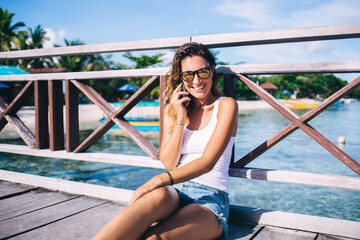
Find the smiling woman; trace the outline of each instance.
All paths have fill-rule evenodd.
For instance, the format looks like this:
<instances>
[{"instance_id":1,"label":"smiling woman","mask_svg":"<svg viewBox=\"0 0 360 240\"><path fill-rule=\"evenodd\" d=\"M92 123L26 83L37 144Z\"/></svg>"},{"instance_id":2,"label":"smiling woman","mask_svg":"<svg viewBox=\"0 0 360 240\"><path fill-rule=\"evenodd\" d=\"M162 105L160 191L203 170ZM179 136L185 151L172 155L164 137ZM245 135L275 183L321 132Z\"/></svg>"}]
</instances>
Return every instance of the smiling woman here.
<instances>
[{"instance_id":1,"label":"smiling woman","mask_svg":"<svg viewBox=\"0 0 360 240\"><path fill-rule=\"evenodd\" d=\"M103 227L94 239L154 239L158 237L165 239L216 239L222 235L227 236L227 224L229 213L229 199L228 195L229 179L228 173L237 127L238 107L234 99L220 96L217 86L214 57L204 45L192 42L185 44L179 48L174 58L167 82L166 96L167 104L164 112L163 131L160 149L160 159L168 171L156 176L134 191L130 205L120 212ZM183 103L187 101L191 102L187 108ZM160 222L154 226L154 222Z\"/></svg>"}]
</instances>

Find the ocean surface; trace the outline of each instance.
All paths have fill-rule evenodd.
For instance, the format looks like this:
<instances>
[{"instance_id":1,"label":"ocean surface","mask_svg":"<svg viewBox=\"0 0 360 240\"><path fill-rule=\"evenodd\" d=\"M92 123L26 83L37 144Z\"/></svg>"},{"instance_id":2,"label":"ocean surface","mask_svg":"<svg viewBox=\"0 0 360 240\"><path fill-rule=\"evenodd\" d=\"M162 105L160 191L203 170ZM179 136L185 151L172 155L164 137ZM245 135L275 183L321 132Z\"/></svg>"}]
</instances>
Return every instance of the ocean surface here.
<instances>
[{"instance_id":1,"label":"ocean surface","mask_svg":"<svg viewBox=\"0 0 360 240\"><path fill-rule=\"evenodd\" d=\"M235 178L231 178L230 185L230 202L237 205L320 216L357 221L360 221L360 195L358 191L262 181ZM4 153L0 153L0 168L7 170L57 178L134 190L153 176L162 172L164 170L146 168L48 158L44 158ZM299 129L249 164L248 167L318 173L348 176L358 176L355 173L306 134ZM342 150L358 162L360 161L360 101L331 107L309 122L310 125L336 145L339 136L344 136L346 140L345 145L341 146ZM287 126L291 122L275 110L271 109L255 110L240 111L235 153L237 160ZM138 146L126 137L107 134L87 151L137 155L145 155ZM21 139L1 139L2 143L24 144ZM158 148L158 137L147 137L154 146ZM92 131L81 131L81 140L84 140ZM296 111L297 115L302 116L305 111Z\"/></svg>"}]
</instances>

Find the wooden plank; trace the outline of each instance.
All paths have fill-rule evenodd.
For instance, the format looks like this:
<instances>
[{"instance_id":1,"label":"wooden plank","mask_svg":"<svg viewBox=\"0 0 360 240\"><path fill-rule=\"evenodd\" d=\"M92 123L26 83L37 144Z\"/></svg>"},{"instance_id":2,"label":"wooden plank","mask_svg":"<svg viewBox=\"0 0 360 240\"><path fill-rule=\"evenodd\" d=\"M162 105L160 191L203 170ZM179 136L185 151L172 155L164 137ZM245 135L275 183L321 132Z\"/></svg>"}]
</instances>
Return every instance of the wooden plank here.
<instances>
[{"instance_id":1,"label":"wooden plank","mask_svg":"<svg viewBox=\"0 0 360 240\"><path fill-rule=\"evenodd\" d=\"M10 183L5 181L1 181L0 195L0 199L3 199L13 196L25 193L35 189L37 188L33 186L27 186L18 184ZM0 205L2 205L2 200L1 202L0 200Z\"/></svg>"},{"instance_id":2,"label":"wooden plank","mask_svg":"<svg viewBox=\"0 0 360 240\"><path fill-rule=\"evenodd\" d=\"M230 168L229 173L231 177L235 177L276 182L291 183L309 185L325 187L329 187L347 189L360 191L360 177L353 177L334 175L312 173L300 172L289 171L279 170L272 170L249 168Z\"/></svg>"},{"instance_id":3,"label":"wooden plank","mask_svg":"<svg viewBox=\"0 0 360 240\"><path fill-rule=\"evenodd\" d=\"M360 232L357 230L360 229L360 222L349 221L345 220L320 217L299 214L283 212L254 208L244 207L231 205L230 214L231 221L249 222L261 225L270 225L285 228L295 229L303 231L316 232L331 235L335 235L353 238L360 238ZM129 202L132 192L128 190L114 188L82 183L68 181L24 174L16 173L0 170L0 179L21 183L25 182L32 185L66 192L73 194L78 194L115 201L125 203Z\"/></svg>"},{"instance_id":4,"label":"wooden plank","mask_svg":"<svg viewBox=\"0 0 360 240\"><path fill-rule=\"evenodd\" d=\"M355 61L323 62L286 63L264 64L249 64L231 65L217 66L217 74L233 74L235 73L247 75L281 74L289 73L289 74L312 73L356 73L360 72L360 60L353 60ZM162 68L133 69L125 70L114 70L100 71L78 72L73 72L41 74L30 74L8 75L0 75L0 81L28 81L37 80L41 81L46 80L55 80L74 79L78 80L93 79L105 80L106 79L128 78L143 77L166 75L170 68L166 67Z\"/></svg>"},{"instance_id":5,"label":"wooden plank","mask_svg":"<svg viewBox=\"0 0 360 240\"><path fill-rule=\"evenodd\" d=\"M0 59L17 59L38 57L61 56L73 55L92 54L115 52L140 51L149 50L178 48L185 43L190 42L190 37L178 37L176 38L166 38L158 39L144 40L121 42L98 44L91 44L78 46L74 46L51 48L47 48L32 50L27 50L7 52L0 52Z\"/></svg>"},{"instance_id":6,"label":"wooden plank","mask_svg":"<svg viewBox=\"0 0 360 240\"><path fill-rule=\"evenodd\" d=\"M0 144L0 151L5 152L19 154L24 154L34 156L43 157L58 158L62 158L72 160L76 160L94 162L100 162L105 163L126 165L143 167L147 167L163 169L164 167L161 161L156 161L147 156L141 156L120 154L100 153L68 153L64 151L58 151L54 152L47 150L31 150L25 146L5 144Z\"/></svg>"},{"instance_id":7,"label":"wooden plank","mask_svg":"<svg viewBox=\"0 0 360 240\"><path fill-rule=\"evenodd\" d=\"M281 182L309 185L347 189L360 191L360 181L359 177L354 177L334 175L290 171L278 170L273 170L250 168L231 168L229 172L232 177L246 178L251 179L268 181ZM116 164L164 169L163 164L159 161L152 160L150 157L118 154L100 153L67 153L64 151L58 151L54 152L47 150L35 150L29 149L25 146L5 144L0 144L0 151L17 154L23 154L40 157L60 158L74 160L96 162Z\"/></svg>"},{"instance_id":8,"label":"wooden plank","mask_svg":"<svg viewBox=\"0 0 360 240\"><path fill-rule=\"evenodd\" d=\"M3 109L0 116L0 121L2 121L2 120L5 115L11 115L11 116L15 115L18 111L24 104L32 95L34 90L33 87L33 81L29 81L22 89L13 100L6 108L7 109ZM0 127L1 130L3 128L1 127Z\"/></svg>"},{"instance_id":9,"label":"wooden plank","mask_svg":"<svg viewBox=\"0 0 360 240\"><path fill-rule=\"evenodd\" d=\"M233 33L229 34L221 34L174 38L134 41L99 44L93 44L78 46L73 46L32 50L28 50L5 52L0 53L0 60L40 57L59 56L89 54L130 51L176 48L187 42L200 42L211 48L218 47L227 47L251 45L280 43L297 42L322 40L341 39L360 37L360 24L347 24L345 25L339 25L319 27L298 28L277 30Z\"/></svg>"},{"instance_id":10,"label":"wooden plank","mask_svg":"<svg viewBox=\"0 0 360 240\"><path fill-rule=\"evenodd\" d=\"M196 36L192 37L192 42L200 42L206 45L210 48L225 47L241 46L265 44L285 43L311 41L336 39L355 38L360 37L360 24L356 23L356 24L337 25L331 26L298 28L278 30L259 31L224 34L210 35Z\"/></svg>"},{"instance_id":11,"label":"wooden plank","mask_svg":"<svg viewBox=\"0 0 360 240\"><path fill-rule=\"evenodd\" d=\"M248 240L253 239L254 236L260 231L261 231L264 226L260 225L257 225L252 223L235 221L230 220L228 224L229 229L228 230L228 239L239 240Z\"/></svg>"},{"instance_id":12,"label":"wooden plank","mask_svg":"<svg viewBox=\"0 0 360 240\"><path fill-rule=\"evenodd\" d=\"M286 240L290 239L295 240L315 240L317 235L316 233L307 232L290 229L280 228L275 227L265 226L265 228L261 230L257 236L253 239L258 240Z\"/></svg>"},{"instance_id":13,"label":"wooden plank","mask_svg":"<svg viewBox=\"0 0 360 240\"><path fill-rule=\"evenodd\" d=\"M255 223L261 225L268 225L292 229L309 232L314 232L321 233L329 235L335 235L352 238L360 238L360 222L350 221L338 219L329 218L307 215L292 213L269 210L255 208L236 206L232 205L230 212L230 218L236 220Z\"/></svg>"},{"instance_id":14,"label":"wooden plank","mask_svg":"<svg viewBox=\"0 0 360 240\"><path fill-rule=\"evenodd\" d=\"M159 77L153 77L137 91L137 93L131 98L117 111L103 98L97 93L94 89L87 85L77 81L72 81L76 87L77 87L106 114L112 122L118 125L139 147L147 154L153 159L158 159L158 150L137 130L129 123L123 119L119 119L119 115L125 114L128 111L157 85L159 81ZM85 146L81 144L79 147L74 150L74 152L78 152L90 146L90 144L94 142L92 138L96 139L100 138L100 134L104 134L104 130L108 130L110 125L113 124L108 120L103 123L101 127L96 130L92 135L85 140L86 144Z\"/></svg>"},{"instance_id":15,"label":"wooden plank","mask_svg":"<svg viewBox=\"0 0 360 240\"><path fill-rule=\"evenodd\" d=\"M271 138L260 145L249 153L244 156L232 166L238 168L243 167L275 145L296 130L300 126L306 130L309 129L300 122L305 123L310 120L323 111L333 103L337 101L345 94L353 90L360 85L360 76L354 80L332 95L328 99L321 103L313 109L299 118L298 125L292 123ZM338 155L342 159L357 171L359 167L354 160L343 154ZM335 154L338 149L332 145L329 150L335 149ZM245 82L248 79L244 78ZM339 151L342 153L342 150ZM312 131L311 129L308 131ZM321 136L318 137L321 138Z\"/></svg>"},{"instance_id":16,"label":"wooden plank","mask_svg":"<svg viewBox=\"0 0 360 240\"><path fill-rule=\"evenodd\" d=\"M127 203L130 201L133 191L129 190L116 188L84 183L64 180L60 179L39 176L28 174L12 172L10 171L0 170L0 179L11 182L31 185L44 188L55 191L59 191L71 194L83 195L100 199L111 200L117 202Z\"/></svg>"},{"instance_id":17,"label":"wooden plank","mask_svg":"<svg viewBox=\"0 0 360 240\"><path fill-rule=\"evenodd\" d=\"M29 192L9 198L0 201L0 221L12 218L34 211L69 200L79 196L72 196L57 192L48 191L44 189L36 189ZM17 184L12 183L13 186Z\"/></svg>"},{"instance_id":18,"label":"wooden plank","mask_svg":"<svg viewBox=\"0 0 360 240\"><path fill-rule=\"evenodd\" d=\"M66 114L66 151L68 152L72 152L78 147L79 143L79 102L78 100L79 96L79 92L77 88L73 85L73 83L66 79L65 84L65 92Z\"/></svg>"},{"instance_id":19,"label":"wooden plank","mask_svg":"<svg viewBox=\"0 0 360 240\"><path fill-rule=\"evenodd\" d=\"M115 110L111 104L110 104L102 97L91 87L90 86L78 81L72 80L71 82L83 93L94 103L107 115L110 117L111 116L115 113Z\"/></svg>"},{"instance_id":20,"label":"wooden plank","mask_svg":"<svg viewBox=\"0 0 360 240\"><path fill-rule=\"evenodd\" d=\"M107 203L90 209L70 217L34 230L18 236L11 239L35 239L40 240L55 239L59 240L78 239L91 239L106 223L109 220L117 213L122 210L124 206Z\"/></svg>"},{"instance_id":21,"label":"wooden plank","mask_svg":"<svg viewBox=\"0 0 360 240\"><path fill-rule=\"evenodd\" d=\"M318 240L350 240L353 238L348 238L336 236L331 235L319 234L317 238L315 239Z\"/></svg>"},{"instance_id":22,"label":"wooden plank","mask_svg":"<svg viewBox=\"0 0 360 240\"><path fill-rule=\"evenodd\" d=\"M29 147L32 149L36 148L35 147L35 137L33 133L31 131L19 118L16 114L14 116L6 115L4 117L6 120L15 130L27 145ZM1 101L0 102L0 109L2 109L4 105L3 105Z\"/></svg>"},{"instance_id":23,"label":"wooden plank","mask_svg":"<svg viewBox=\"0 0 360 240\"><path fill-rule=\"evenodd\" d=\"M50 149L53 151L60 150L64 149L64 134L63 111L63 101L64 101L62 89L62 82L48 81L49 101L50 123Z\"/></svg>"},{"instance_id":24,"label":"wooden plank","mask_svg":"<svg viewBox=\"0 0 360 240\"><path fill-rule=\"evenodd\" d=\"M81 153L85 151L89 148L104 135L107 131L111 129L111 127L115 125L111 118L107 118L103 124L102 124L93 132L72 152L77 153Z\"/></svg>"},{"instance_id":25,"label":"wooden plank","mask_svg":"<svg viewBox=\"0 0 360 240\"><path fill-rule=\"evenodd\" d=\"M159 85L159 76L155 76L150 79L142 86L118 109L114 115L117 117L122 117L126 115L131 109L145 97L158 85Z\"/></svg>"},{"instance_id":26,"label":"wooden plank","mask_svg":"<svg viewBox=\"0 0 360 240\"><path fill-rule=\"evenodd\" d=\"M31 212L27 214L18 216L7 220L4 220L0 226L0 238L8 238L37 228L55 222L91 208L98 206L104 203L104 201L97 200L83 197L80 197L67 201Z\"/></svg>"},{"instance_id":27,"label":"wooden plank","mask_svg":"<svg viewBox=\"0 0 360 240\"><path fill-rule=\"evenodd\" d=\"M48 116L49 118L48 109L48 95L47 82L42 82L36 81L34 84L34 95L35 117L35 149L44 149L49 148L49 125L48 120L49 122Z\"/></svg>"}]
</instances>

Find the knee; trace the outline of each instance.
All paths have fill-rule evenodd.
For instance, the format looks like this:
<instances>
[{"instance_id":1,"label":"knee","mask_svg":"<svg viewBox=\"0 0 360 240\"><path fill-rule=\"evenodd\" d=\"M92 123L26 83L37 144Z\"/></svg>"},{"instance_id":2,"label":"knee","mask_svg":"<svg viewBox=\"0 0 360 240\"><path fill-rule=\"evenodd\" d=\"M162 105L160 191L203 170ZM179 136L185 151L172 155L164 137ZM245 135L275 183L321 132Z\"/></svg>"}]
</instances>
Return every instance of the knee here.
<instances>
[{"instance_id":1,"label":"knee","mask_svg":"<svg viewBox=\"0 0 360 240\"><path fill-rule=\"evenodd\" d=\"M152 194L153 195L152 198L154 202L152 202L156 205L160 206L167 203L169 201L171 201L172 195L170 191L172 191L166 187L162 187L153 191Z\"/></svg>"},{"instance_id":2,"label":"knee","mask_svg":"<svg viewBox=\"0 0 360 240\"><path fill-rule=\"evenodd\" d=\"M144 203L148 206L160 207L165 205L166 204L174 201L175 199L174 194L171 189L170 189L167 187L162 187L157 189L156 189L148 193L142 197L137 201L139 204ZM172 190L175 191L176 194L176 190Z\"/></svg>"}]
</instances>

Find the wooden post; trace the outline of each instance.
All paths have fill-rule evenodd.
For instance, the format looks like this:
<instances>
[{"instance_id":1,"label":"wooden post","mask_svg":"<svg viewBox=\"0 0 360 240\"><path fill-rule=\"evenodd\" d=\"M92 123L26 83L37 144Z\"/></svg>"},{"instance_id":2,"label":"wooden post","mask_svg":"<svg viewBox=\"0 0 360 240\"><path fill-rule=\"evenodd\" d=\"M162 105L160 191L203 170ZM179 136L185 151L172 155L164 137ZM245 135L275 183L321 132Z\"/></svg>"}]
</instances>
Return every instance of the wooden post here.
<instances>
[{"instance_id":1,"label":"wooden post","mask_svg":"<svg viewBox=\"0 0 360 240\"><path fill-rule=\"evenodd\" d=\"M49 135L48 112L48 89L46 81L34 81L34 95L35 117L35 149L45 149L49 148Z\"/></svg>"},{"instance_id":2,"label":"wooden post","mask_svg":"<svg viewBox=\"0 0 360 240\"><path fill-rule=\"evenodd\" d=\"M49 100L50 122L50 150L54 151L57 150L64 150L64 137L63 114L63 102L62 81L57 81L49 80L48 83Z\"/></svg>"},{"instance_id":3,"label":"wooden post","mask_svg":"<svg viewBox=\"0 0 360 240\"><path fill-rule=\"evenodd\" d=\"M79 111L78 107L79 103L78 100L79 92L78 90L71 81L67 80L65 82L65 92L66 114L66 151L68 152L72 152L78 147L79 143Z\"/></svg>"}]
</instances>

